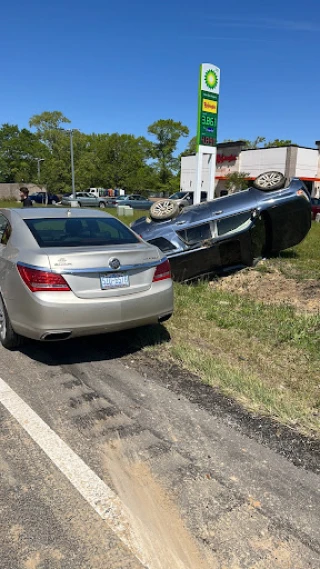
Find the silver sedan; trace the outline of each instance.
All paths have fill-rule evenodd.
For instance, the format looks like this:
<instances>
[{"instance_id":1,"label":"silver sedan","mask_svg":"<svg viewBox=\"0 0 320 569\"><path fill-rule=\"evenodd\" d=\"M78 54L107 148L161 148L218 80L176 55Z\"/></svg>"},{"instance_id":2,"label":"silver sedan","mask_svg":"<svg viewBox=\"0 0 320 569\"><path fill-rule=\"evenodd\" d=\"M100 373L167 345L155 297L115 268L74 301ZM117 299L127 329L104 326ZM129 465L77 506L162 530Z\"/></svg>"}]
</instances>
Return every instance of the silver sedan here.
<instances>
[{"instance_id":1,"label":"silver sedan","mask_svg":"<svg viewBox=\"0 0 320 569\"><path fill-rule=\"evenodd\" d=\"M59 208L27 209L0 209L0 341L5 348L12 349L20 344L22 337L45 341L66 339L78 336L104 333L161 322L169 318L173 310L173 294L169 260L156 247L148 244L117 219L110 215L99 211Z\"/></svg>"}]
</instances>

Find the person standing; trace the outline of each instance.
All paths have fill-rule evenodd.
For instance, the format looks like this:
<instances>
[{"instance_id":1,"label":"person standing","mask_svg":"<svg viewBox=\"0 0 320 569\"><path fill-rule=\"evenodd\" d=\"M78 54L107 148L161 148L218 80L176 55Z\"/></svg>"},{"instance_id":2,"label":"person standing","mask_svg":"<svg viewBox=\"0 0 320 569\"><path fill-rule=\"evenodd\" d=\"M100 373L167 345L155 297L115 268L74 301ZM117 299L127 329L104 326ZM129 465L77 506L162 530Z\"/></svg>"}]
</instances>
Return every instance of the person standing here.
<instances>
[{"instance_id":1,"label":"person standing","mask_svg":"<svg viewBox=\"0 0 320 569\"><path fill-rule=\"evenodd\" d=\"M32 207L33 205L32 201L29 197L29 192L28 188L24 187L20 188L20 197L22 205L22 207Z\"/></svg>"}]
</instances>

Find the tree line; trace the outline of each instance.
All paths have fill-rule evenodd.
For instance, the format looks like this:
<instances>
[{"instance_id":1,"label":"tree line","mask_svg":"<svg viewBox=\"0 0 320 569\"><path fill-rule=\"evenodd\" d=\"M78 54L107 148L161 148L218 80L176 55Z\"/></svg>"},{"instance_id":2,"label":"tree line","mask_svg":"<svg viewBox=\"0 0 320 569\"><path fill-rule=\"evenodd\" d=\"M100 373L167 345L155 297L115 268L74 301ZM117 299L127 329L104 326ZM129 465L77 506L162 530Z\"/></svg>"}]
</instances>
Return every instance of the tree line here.
<instances>
[{"instance_id":1,"label":"tree line","mask_svg":"<svg viewBox=\"0 0 320 569\"><path fill-rule=\"evenodd\" d=\"M175 155L179 138L189 136L189 129L180 122L169 119L161 119L148 126L149 138L127 134L112 133L98 134L85 134L76 130L72 131L76 186L78 190L91 187L122 188L128 191L142 190L174 191L179 188L179 159ZM71 180L70 139L68 128L71 121L59 111L46 112L30 117L29 125L30 129L20 129L17 125L3 124L0 130L0 182L14 182L25 183L32 182L46 185L47 189L52 192L70 192Z\"/></svg>"},{"instance_id":2,"label":"tree line","mask_svg":"<svg viewBox=\"0 0 320 569\"><path fill-rule=\"evenodd\" d=\"M138 191L151 190L172 192L179 189L180 177L180 158L196 152L196 137L191 138L184 152L176 156L179 139L190 136L188 127L172 119L161 119L148 126L149 138L119 133L85 134L76 130L72 131L76 186L78 190L91 187L122 188L128 191ZM45 185L50 192L67 192L71 190L70 139L68 133L70 120L59 111L46 112L30 117L29 128L19 129L18 125L4 124L0 129L0 182L36 183ZM253 141L245 140L245 147L252 148L292 145L290 140L276 140L267 142L265 138L259 136Z\"/></svg>"}]
</instances>

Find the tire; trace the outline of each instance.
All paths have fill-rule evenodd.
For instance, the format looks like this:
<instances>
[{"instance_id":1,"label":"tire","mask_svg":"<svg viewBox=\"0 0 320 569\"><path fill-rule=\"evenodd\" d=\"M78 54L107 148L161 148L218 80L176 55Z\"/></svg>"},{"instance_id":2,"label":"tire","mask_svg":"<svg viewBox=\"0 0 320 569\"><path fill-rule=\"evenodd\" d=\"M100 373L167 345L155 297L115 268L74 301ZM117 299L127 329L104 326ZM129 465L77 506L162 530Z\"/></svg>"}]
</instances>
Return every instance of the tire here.
<instances>
[{"instance_id":1,"label":"tire","mask_svg":"<svg viewBox=\"0 0 320 569\"><path fill-rule=\"evenodd\" d=\"M176 217L179 213L179 205L172 200L166 199L168 200L160 200L156 202L151 206L150 211L150 217L155 221L164 221L172 219Z\"/></svg>"},{"instance_id":2,"label":"tire","mask_svg":"<svg viewBox=\"0 0 320 569\"><path fill-rule=\"evenodd\" d=\"M78 205L81 209L82 205L81 202L78 202Z\"/></svg>"},{"instance_id":3,"label":"tire","mask_svg":"<svg viewBox=\"0 0 320 569\"><path fill-rule=\"evenodd\" d=\"M106 207L106 204L105 203L101 201L100 203L99 201L99 208L103 208L102 209Z\"/></svg>"},{"instance_id":4,"label":"tire","mask_svg":"<svg viewBox=\"0 0 320 569\"><path fill-rule=\"evenodd\" d=\"M5 305L1 296L0 297L0 341L3 347L7 349L12 350L19 347L22 343L22 337L15 333L12 327Z\"/></svg>"},{"instance_id":5,"label":"tire","mask_svg":"<svg viewBox=\"0 0 320 569\"><path fill-rule=\"evenodd\" d=\"M284 175L280 172L276 171L268 171L261 174L254 180L253 185L256 189L263 191L272 191L280 189L284 187L286 179Z\"/></svg>"}]
</instances>

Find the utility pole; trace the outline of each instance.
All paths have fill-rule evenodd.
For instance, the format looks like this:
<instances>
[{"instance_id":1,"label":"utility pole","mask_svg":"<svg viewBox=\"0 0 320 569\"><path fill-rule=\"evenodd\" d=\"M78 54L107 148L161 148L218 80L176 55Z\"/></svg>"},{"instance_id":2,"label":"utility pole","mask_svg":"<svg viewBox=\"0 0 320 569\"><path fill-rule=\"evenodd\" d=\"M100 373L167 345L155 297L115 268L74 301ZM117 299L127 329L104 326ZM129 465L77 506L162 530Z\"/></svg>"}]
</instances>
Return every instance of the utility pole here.
<instances>
[{"instance_id":1,"label":"utility pole","mask_svg":"<svg viewBox=\"0 0 320 569\"><path fill-rule=\"evenodd\" d=\"M37 162L37 170L38 174L37 176L38 180L38 184L40 184L40 163L46 159L41 158L37 158L35 159Z\"/></svg>"},{"instance_id":2,"label":"utility pole","mask_svg":"<svg viewBox=\"0 0 320 569\"><path fill-rule=\"evenodd\" d=\"M71 198L74 199L76 198L75 181L74 163L73 142L73 132L77 131L79 133L78 129L67 129L59 128L61 131L69 133L70 137L70 153L71 167L72 187L72 191Z\"/></svg>"},{"instance_id":3,"label":"utility pole","mask_svg":"<svg viewBox=\"0 0 320 569\"><path fill-rule=\"evenodd\" d=\"M70 148L71 164L72 184L72 197L74 200L76 196L75 189L75 183L74 164L73 145L73 131L74 130L70 129Z\"/></svg>"}]
</instances>

